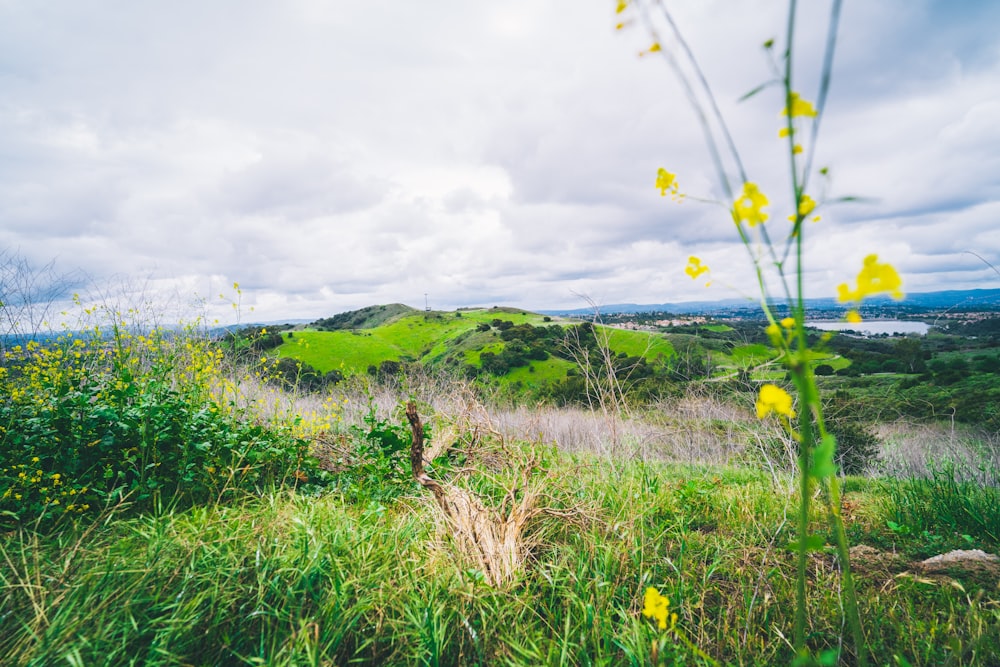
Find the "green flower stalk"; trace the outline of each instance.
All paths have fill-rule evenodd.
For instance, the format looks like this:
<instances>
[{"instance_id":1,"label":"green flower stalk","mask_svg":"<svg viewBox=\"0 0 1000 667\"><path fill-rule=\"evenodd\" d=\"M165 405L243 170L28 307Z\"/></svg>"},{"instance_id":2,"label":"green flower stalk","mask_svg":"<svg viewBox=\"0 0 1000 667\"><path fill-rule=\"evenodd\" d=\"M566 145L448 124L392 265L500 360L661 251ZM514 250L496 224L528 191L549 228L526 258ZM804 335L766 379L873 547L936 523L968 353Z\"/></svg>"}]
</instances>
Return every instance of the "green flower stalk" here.
<instances>
[{"instance_id":1,"label":"green flower stalk","mask_svg":"<svg viewBox=\"0 0 1000 667\"><path fill-rule=\"evenodd\" d=\"M762 419L776 417L798 445L799 512L798 516L796 608L793 646L799 657L807 658L807 553L823 546L822 537L810 533L812 490L817 485L825 490L826 510L834 536L842 574L845 616L851 632L858 664L867 665L867 652L850 565L849 548L841 514L841 492L835 463L836 441L827 431L813 368L813 351L806 334L804 221L818 222L821 204L808 193L814 153L830 83L842 0L833 0L818 93L814 103L793 87L794 42L797 2L790 0L785 38L786 49L774 63L775 80L752 91L751 96L773 83L783 91L779 137L785 141L794 214L787 216L790 226L773 234L769 199L754 180L749 177L708 84L666 4L660 0L619 0L615 12L620 15L633 8L652 35L654 46L639 55L661 55L677 75L702 128L722 189L729 201L724 203L750 260L758 285L761 308L769 324L766 331L779 360L790 373L795 395L773 383L761 385L756 403L757 416ZM902 282L896 270L873 254L866 258L853 289L845 283L838 287L839 301L850 306L845 316L850 321L860 320L858 309L863 298L884 293L900 299ZM678 202L684 198L676 174L660 167L655 180L656 189ZM644 614L667 626L666 606L654 604L659 598L648 591ZM790 314L778 321L768 277L774 276ZM683 271L694 280L709 271L700 258L692 256ZM767 53L773 57L774 40L764 43ZM659 33L658 26L665 25L670 34L666 38ZM784 235L783 244L773 241Z\"/></svg>"}]
</instances>

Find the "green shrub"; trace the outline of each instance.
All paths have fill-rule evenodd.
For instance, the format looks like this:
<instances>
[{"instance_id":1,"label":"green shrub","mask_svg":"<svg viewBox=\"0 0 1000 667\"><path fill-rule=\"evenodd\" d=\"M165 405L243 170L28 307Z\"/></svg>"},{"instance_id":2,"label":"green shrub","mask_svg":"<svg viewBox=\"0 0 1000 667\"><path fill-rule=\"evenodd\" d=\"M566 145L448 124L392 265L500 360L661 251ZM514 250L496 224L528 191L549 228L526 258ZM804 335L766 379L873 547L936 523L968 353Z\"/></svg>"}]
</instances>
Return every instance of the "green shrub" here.
<instances>
[{"instance_id":1,"label":"green shrub","mask_svg":"<svg viewBox=\"0 0 1000 667\"><path fill-rule=\"evenodd\" d=\"M351 426L351 434L354 445L353 455L349 467L337 477L337 486L347 500L354 502L370 501L387 502L417 488L410 467L409 457L412 435L407 427L394 424L377 416L373 405L363 420L364 426Z\"/></svg>"},{"instance_id":2,"label":"green shrub","mask_svg":"<svg viewBox=\"0 0 1000 667\"><path fill-rule=\"evenodd\" d=\"M842 472L847 475L857 475L864 474L877 457L881 444L878 438L865 423L848 419L830 420L829 431L836 437L836 462Z\"/></svg>"},{"instance_id":3,"label":"green shrub","mask_svg":"<svg viewBox=\"0 0 1000 667\"><path fill-rule=\"evenodd\" d=\"M115 326L112 338L75 339L48 346L33 343L13 350L0 374L0 409L0 525L40 520L44 523L62 515L92 514L104 506L124 501L135 511L149 511L225 497L238 490L254 490L315 472L306 441L292 436L289 426L269 427L216 397L224 382L220 369L221 351L202 338L155 333L135 334Z\"/></svg>"}]
</instances>

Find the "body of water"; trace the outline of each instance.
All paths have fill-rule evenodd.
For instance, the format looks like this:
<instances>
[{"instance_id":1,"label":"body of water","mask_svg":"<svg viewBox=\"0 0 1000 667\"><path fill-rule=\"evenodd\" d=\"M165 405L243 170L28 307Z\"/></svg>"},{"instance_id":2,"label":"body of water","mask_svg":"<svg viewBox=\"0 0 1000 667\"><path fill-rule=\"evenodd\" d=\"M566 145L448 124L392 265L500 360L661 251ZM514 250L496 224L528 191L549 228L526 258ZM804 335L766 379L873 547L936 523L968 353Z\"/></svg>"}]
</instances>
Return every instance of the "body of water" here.
<instances>
[{"instance_id":1,"label":"body of water","mask_svg":"<svg viewBox=\"0 0 1000 667\"><path fill-rule=\"evenodd\" d=\"M859 323L852 323L841 321L807 321L806 326L827 331L854 331L866 336L872 336L882 334L892 335L897 334L914 334L925 335L931 326L927 323L916 321L882 320L866 320Z\"/></svg>"}]
</instances>

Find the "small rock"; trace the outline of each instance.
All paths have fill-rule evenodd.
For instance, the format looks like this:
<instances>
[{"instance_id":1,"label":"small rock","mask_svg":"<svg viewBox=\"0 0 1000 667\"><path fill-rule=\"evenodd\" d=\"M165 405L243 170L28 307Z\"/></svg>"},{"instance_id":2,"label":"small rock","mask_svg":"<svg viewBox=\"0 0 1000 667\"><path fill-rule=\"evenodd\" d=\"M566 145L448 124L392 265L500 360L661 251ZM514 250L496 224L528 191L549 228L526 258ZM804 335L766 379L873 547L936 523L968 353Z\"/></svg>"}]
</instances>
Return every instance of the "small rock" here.
<instances>
[{"instance_id":1,"label":"small rock","mask_svg":"<svg viewBox=\"0 0 1000 667\"><path fill-rule=\"evenodd\" d=\"M959 565L970 562L987 563L1000 563L1000 558L996 555L990 554L978 549L973 550L954 550L945 554L938 555L924 560L922 564L927 567L955 565Z\"/></svg>"}]
</instances>

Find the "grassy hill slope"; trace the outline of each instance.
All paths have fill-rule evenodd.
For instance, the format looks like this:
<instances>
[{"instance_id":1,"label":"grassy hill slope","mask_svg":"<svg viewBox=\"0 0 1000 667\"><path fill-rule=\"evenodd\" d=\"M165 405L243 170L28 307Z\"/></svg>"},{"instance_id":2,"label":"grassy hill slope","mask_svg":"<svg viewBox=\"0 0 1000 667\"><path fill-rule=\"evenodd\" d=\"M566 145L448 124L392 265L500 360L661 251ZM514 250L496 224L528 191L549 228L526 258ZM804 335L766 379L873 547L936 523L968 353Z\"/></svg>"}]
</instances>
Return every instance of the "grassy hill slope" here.
<instances>
[{"instance_id":1,"label":"grassy hill slope","mask_svg":"<svg viewBox=\"0 0 1000 667\"><path fill-rule=\"evenodd\" d=\"M364 373L386 361L420 363L432 368L473 366L481 367L483 353L501 354L512 341L502 339L503 330L522 325L534 327L565 327L579 324L568 320L553 321L550 317L511 308L470 309L450 312L421 311L396 304L387 306L374 306L318 321L305 329L284 333L284 343L275 350L278 357L297 359L324 373L337 369L346 374ZM615 353L644 358L651 362L663 361L673 355L673 347L665 337L647 332L605 328L609 345ZM551 354L546 358L532 360L529 364L512 369L503 379L534 386L564 378L574 364ZM546 344L551 348L562 345L563 332L550 333Z\"/></svg>"}]
</instances>

